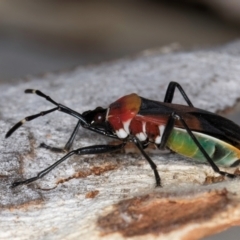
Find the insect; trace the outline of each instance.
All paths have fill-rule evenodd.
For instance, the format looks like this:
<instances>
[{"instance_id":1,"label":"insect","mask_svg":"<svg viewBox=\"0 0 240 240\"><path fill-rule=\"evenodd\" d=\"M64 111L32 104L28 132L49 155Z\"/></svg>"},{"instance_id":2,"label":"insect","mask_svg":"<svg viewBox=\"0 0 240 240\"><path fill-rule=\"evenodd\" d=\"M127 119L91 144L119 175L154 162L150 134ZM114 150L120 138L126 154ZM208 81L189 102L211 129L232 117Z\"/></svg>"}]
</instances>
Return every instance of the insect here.
<instances>
[{"instance_id":1,"label":"insect","mask_svg":"<svg viewBox=\"0 0 240 240\"><path fill-rule=\"evenodd\" d=\"M151 143L155 144L159 149L163 149L167 148L177 153L191 158L198 161L209 163L215 172L233 179L236 175L220 170L218 166L236 166L240 161L240 127L233 122L216 114L200 109L194 107L181 85L176 82L170 82L163 102L151 100L141 97L134 93L123 97L114 102L107 108L98 107L94 110L85 111L81 114L61 104L56 102L48 96L38 90L28 89L24 93L32 93L44 98L56 106L52 109L29 116L20 121L11 128L6 134L6 138L26 122L51 113L58 110L74 117L79 120L64 148L58 148L43 144L41 146L54 151L63 152L67 152L66 155L47 168L38 173L35 177L13 183L12 187L33 182L43 177L61 163L73 155L97 154L113 152L123 148L127 142L133 142L150 165L155 176L156 186L161 186L161 179L155 164L145 151L145 148ZM80 126L103 135L123 141L117 145L95 145L76 149L70 151L75 137ZM176 89L178 89L188 105L172 104L173 96Z\"/></svg>"}]
</instances>

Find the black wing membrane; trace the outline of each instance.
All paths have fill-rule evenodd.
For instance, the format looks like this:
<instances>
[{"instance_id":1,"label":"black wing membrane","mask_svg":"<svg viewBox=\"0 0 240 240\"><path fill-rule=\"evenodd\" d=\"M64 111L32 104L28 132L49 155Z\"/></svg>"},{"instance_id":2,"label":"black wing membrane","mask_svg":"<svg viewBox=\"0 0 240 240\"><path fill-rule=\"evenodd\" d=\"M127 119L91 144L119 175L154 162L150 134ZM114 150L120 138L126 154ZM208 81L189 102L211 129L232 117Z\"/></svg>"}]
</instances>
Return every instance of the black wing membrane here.
<instances>
[{"instance_id":1,"label":"black wing membrane","mask_svg":"<svg viewBox=\"0 0 240 240\"><path fill-rule=\"evenodd\" d=\"M201 110L198 112L191 112L190 114L198 118L201 123L202 129L203 132L211 134L211 135L219 138L233 144L240 146L240 128L237 124L230 120L216 114L211 113L206 111Z\"/></svg>"},{"instance_id":2,"label":"black wing membrane","mask_svg":"<svg viewBox=\"0 0 240 240\"><path fill-rule=\"evenodd\" d=\"M218 138L240 148L240 126L228 119L216 114L200 109L184 105L170 103L166 103L157 101L150 100L145 98L141 98L142 102L140 110L138 114L143 116L150 115L157 117L155 118L160 118L168 116L174 112L182 116L187 123L188 123L191 130L200 132L208 134L211 136ZM194 121L195 123L191 122Z\"/></svg>"}]
</instances>

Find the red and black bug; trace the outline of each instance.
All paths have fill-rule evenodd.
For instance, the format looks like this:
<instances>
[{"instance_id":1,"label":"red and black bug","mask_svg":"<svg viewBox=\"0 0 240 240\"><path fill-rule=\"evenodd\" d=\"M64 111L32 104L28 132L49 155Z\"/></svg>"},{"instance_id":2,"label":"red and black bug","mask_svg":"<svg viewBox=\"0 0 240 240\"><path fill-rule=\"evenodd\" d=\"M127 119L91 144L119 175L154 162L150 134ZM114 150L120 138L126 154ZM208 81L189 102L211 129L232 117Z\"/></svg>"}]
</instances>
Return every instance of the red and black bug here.
<instances>
[{"instance_id":1,"label":"red and black bug","mask_svg":"<svg viewBox=\"0 0 240 240\"><path fill-rule=\"evenodd\" d=\"M195 108L181 86L175 82L170 82L163 102L154 101L141 97L136 94L127 95L110 104L108 108L99 107L94 110L86 111L81 114L53 100L48 96L38 90L27 89L24 93L34 93L57 106L49 110L25 118L13 126L6 134L6 138L26 122L45 115L57 110L70 115L78 119L78 122L74 130L64 148L59 148L53 147L43 144L41 146L54 151L64 152L68 152L66 155L52 165L37 174L37 176L21 181L13 182L12 187L33 182L43 177L63 161L73 155L96 154L112 152L123 148L127 142L133 142L137 147L150 165L154 173L157 187L161 185L161 180L156 165L144 150L150 143L154 144L160 149L168 148L175 152L194 159L198 161L207 162L211 165L214 171L224 176L234 178L236 175L229 173L220 170L218 166L233 166L238 164L240 160L240 127L231 121L213 113L201 109ZM70 151L72 144L80 126L100 134L113 138L122 140L122 143L118 145L97 145L85 147ZM172 104L174 93L177 87L188 105Z\"/></svg>"}]
</instances>

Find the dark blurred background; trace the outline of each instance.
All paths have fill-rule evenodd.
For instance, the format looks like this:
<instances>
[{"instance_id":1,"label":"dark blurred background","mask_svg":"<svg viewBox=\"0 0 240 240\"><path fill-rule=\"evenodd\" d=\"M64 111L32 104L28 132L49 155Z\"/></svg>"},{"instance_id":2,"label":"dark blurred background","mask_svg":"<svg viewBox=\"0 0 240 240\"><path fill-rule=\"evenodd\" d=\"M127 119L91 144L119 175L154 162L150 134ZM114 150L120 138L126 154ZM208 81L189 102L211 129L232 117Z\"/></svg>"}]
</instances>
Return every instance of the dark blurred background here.
<instances>
[{"instance_id":1,"label":"dark blurred background","mask_svg":"<svg viewBox=\"0 0 240 240\"><path fill-rule=\"evenodd\" d=\"M90 0L86 1L74 0L44 0L40 1L34 0L13 0L9 1L0 1L0 83L9 82L14 82L23 77L41 74L52 71L67 70L79 65L92 64L136 54L143 50L170 46L174 49L189 49L216 46L239 38L240 32L239 26L240 10L240 2L233 0L223 1L213 0L209 1L205 0L175 0L162 1L146 0L125 0L98 1Z\"/></svg>"}]
</instances>

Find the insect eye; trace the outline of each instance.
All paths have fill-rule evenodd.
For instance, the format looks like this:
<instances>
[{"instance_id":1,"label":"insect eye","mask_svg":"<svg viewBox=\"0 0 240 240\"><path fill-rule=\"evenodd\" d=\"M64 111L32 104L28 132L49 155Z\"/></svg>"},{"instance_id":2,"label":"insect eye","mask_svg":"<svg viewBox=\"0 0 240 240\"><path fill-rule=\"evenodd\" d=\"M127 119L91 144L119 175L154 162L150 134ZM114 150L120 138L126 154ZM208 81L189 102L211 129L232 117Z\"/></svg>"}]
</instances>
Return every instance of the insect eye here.
<instances>
[{"instance_id":1,"label":"insect eye","mask_svg":"<svg viewBox=\"0 0 240 240\"><path fill-rule=\"evenodd\" d=\"M103 113L97 113L94 117L94 123L101 123L105 121L105 114Z\"/></svg>"}]
</instances>

